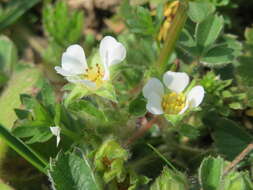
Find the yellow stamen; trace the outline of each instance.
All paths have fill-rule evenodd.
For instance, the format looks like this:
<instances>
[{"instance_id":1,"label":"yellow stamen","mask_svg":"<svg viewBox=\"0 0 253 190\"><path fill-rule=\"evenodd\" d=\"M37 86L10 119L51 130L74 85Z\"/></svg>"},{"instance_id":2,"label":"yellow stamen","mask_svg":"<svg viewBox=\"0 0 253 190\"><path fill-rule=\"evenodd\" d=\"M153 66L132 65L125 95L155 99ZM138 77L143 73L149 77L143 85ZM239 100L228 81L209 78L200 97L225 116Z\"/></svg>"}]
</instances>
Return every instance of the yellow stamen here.
<instances>
[{"instance_id":1,"label":"yellow stamen","mask_svg":"<svg viewBox=\"0 0 253 190\"><path fill-rule=\"evenodd\" d=\"M167 94L163 96L162 103L162 107L165 113L170 114L177 114L185 107L186 103L186 98L184 94L182 93L176 94L178 93L173 92L168 94Z\"/></svg>"},{"instance_id":2,"label":"yellow stamen","mask_svg":"<svg viewBox=\"0 0 253 190\"><path fill-rule=\"evenodd\" d=\"M86 73L83 76L84 79L89 80L97 84L95 85L97 86L101 86L103 82L104 72L104 71L101 65L97 64L96 65L88 69L86 69Z\"/></svg>"}]
</instances>

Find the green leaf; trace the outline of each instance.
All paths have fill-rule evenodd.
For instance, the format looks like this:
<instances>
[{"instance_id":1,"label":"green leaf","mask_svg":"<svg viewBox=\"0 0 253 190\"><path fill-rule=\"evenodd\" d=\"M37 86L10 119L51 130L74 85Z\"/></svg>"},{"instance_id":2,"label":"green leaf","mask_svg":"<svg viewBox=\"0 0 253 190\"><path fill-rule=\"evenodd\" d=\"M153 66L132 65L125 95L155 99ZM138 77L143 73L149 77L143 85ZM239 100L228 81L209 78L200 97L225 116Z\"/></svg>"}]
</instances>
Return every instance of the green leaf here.
<instances>
[{"instance_id":1,"label":"green leaf","mask_svg":"<svg viewBox=\"0 0 253 190\"><path fill-rule=\"evenodd\" d=\"M224 6L229 4L230 0L208 0L210 1L217 6Z\"/></svg>"},{"instance_id":2,"label":"green leaf","mask_svg":"<svg viewBox=\"0 0 253 190\"><path fill-rule=\"evenodd\" d=\"M85 156L83 154L82 158L73 153L68 154L60 153L55 161L55 164L52 164L50 172L50 176L52 184L56 190L102 190L101 185L96 176L95 175L94 170Z\"/></svg>"},{"instance_id":3,"label":"green leaf","mask_svg":"<svg viewBox=\"0 0 253 190\"><path fill-rule=\"evenodd\" d=\"M127 26L128 26L131 31L131 32L144 36L153 35L155 31L155 27L154 27L152 18L149 10L141 6L133 7L130 6L128 1L124 1L121 8L121 12L125 18Z\"/></svg>"},{"instance_id":4,"label":"green leaf","mask_svg":"<svg viewBox=\"0 0 253 190\"><path fill-rule=\"evenodd\" d=\"M43 9L43 22L44 28L49 35L51 39L59 45L65 48L70 45L78 42L82 36L82 32L84 24L84 17L83 12L79 11L73 11L71 12L68 10L67 3L62 1L57 1L54 5L50 4L45 4L44 8Z\"/></svg>"},{"instance_id":5,"label":"green leaf","mask_svg":"<svg viewBox=\"0 0 253 190\"><path fill-rule=\"evenodd\" d=\"M47 106L50 105L54 105L56 101L54 90L52 86L50 85L49 81L45 80L42 81L42 86L40 91L37 96L37 100L38 98L43 104L43 105Z\"/></svg>"},{"instance_id":6,"label":"green leaf","mask_svg":"<svg viewBox=\"0 0 253 190\"><path fill-rule=\"evenodd\" d=\"M9 1L5 8L1 13L0 11L0 31L4 29L8 26L12 24L28 10L39 2L41 1L39 0L21 0L23 1L17 0L11 0L13 1Z\"/></svg>"},{"instance_id":7,"label":"green leaf","mask_svg":"<svg viewBox=\"0 0 253 190\"><path fill-rule=\"evenodd\" d=\"M215 11L215 7L212 3L200 1L191 1L193 2L189 2L188 16L190 17L193 22L199 23L203 21L206 18L212 13Z\"/></svg>"},{"instance_id":8,"label":"green leaf","mask_svg":"<svg viewBox=\"0 0 253 190\"><path fill-rule=\"evenodd\" d=\"M30 139L26 141L27 144L31 144L36 142L40 142L40 143L48 141L53 135L52 134L49 127L51 127L46 123L45 123L37 121L28 121L21 125L16 127L12 130L12 133L17 137L22 138L26 137L24 138L30 137Z\"/></svg>"},{"instance_id":9,"label":"green leaf","mask_svg":"<svg viewBox=\"0 0 253 190\"><path fill-rule=\"evenodd\" d=\"M101 120L106 120L105 116L103 112L99 110L99 107L97 107L92 103L88 101L82 100L74 102L71 104L70 104L69 108L74 111L87 113L88 114L93 116Z\"/></svg>"},{"instance_id":10,"label":"green leaf","mask_svg":"<svg viewBox=\"0 0 253 190\"><path fill-rule=\"evenodd\" d=\"M213 15L207 18L202 22L197 25L196 30L196 37L197 43L200 48L204 48L208 47L213 44L218 37L223 27L224 21L223 16Z\"/></svg>"},{"instance_id":11,"label":"green leaf","mask_svg":"<svg viewBox=\"0 0 253 190\"><path fill-rule=\"evenodd\" d=\"M81 84L76 84L72 89L70 93L68 94L64 100L64 104L66 107L74 101L80 99L85 96L89 94L90 94L89 90L86 88Z\"/></svg>"},{"instance_id":12,"label":"green leaf","mask_svg":"<svg viewBox=\"0 0 253 190\"><path fill-rule=\"evenodd\" d=\"M202 162L199 169L199 180L203 189L204 190L218 190L218 186L220 185L222 179L224 164L224 160L221 158L206 157Z\"/></svg>"},{"instance_id":13,"label":"green leaf","mask_svg":"<svg viewBox=\"0 0 253 190\"><path fill-rule=\"evenodd\" d=\"M131 102L129 106L129 113L133 114L132 115L140 117L141 116L145 115L146 111L147 113L146 107L146 103L147 103L145 98L144 98L141 93L137 98L132 101Z\"/></svg>"},{"instance_id":14,"label":"green leaf","mask_svg":"<svg viewBox=\"0 0 253 190\"><path fill-rule=\"evenodd\" d=\"M251 136L247 131L240 127L234 122L230 120L225 118L219 117L212 113L211 113L204 119L204 123L208 126L214 130L213 135L214 142L216 146L218 149L218 151L226 156L228 160L232 160L248 146L248 144L252 142L253 138L252 134Z\"/></svg>"},{"instance_id":15,"label":"green leaf","mask_svg":"<svg viewBox=\"0 0 253 190\"><path fill-rule=\"evenodd\" d=\"M246 42L252 44L253 44L253 28L246 28L245 31L244 35L246 39Z\"/></svg>"},{"instance_id":16,"label":"green leaf","mask_svg":"<svg viewBox=\"0 0 253 190\"><path fill-rule=\"evenodd\" d=\"M99 89L93 92L97 95L112 101L116 103L118 102L117 99L115 89L113 85L108 83L108 84L105 85Z\"/></svg>"},{"instance_id":17,"label":"green leaf","mask_svg":"<svg viewBox=\"0 0 253 190\"><path fill-rule=\"evenodd\" d=\"M14 74L8 84L8 85L2 94L0 98L0 108L1 106L0 115L0 123L2 124L8 128L12 127L13 124L17 117L14 111L14 109L20 107L21 103L19 96L20 94L31 91L34 86L37 82L41 76L41 74L39 70L34 68L29 68Z\"/></svg>"},{"instance_id":18,"label":"green leaf","mask_svg":"<svg viewBox=\"0 0 253 190\"><path fill-rule=\"evenodd\" d=\"M18 109L14 109L16 116L17 114L18 119L20 119L20 120L28 118L28 117L30 114L30 112L26 110Z\"/></svg>"},{"instance_id":19,"label":"green leaf","mask_svg":"<svg viewBox=\"0 0 253 190\"><path fill-rule=\"evenodd\" d=\"M204 62L204 64L210 67L219 67L223 66L228 63L232 62L234 60L234 56L233 54L234 52L232 48L228 48L227 45L218 45L216 46L215 46L206 52L200 60L202 62Z\"/></svg>"},{"instance_id":20,"label":"green leaf","mask_svg":"<svg viewBox=\"0 0 253 190\"><path fill-rule=\"evenodd\" d=\"M46 172L45 168L47 165L47 161L38 154L33 151L30 147L25 144L19 139L15 137L4 127L0 125L0 136L7 144L9 146L13 149L24 158L28 161L39 170L44 173L46 174Z\"/></svg>"},{"instance_id":21,"label":"green leaf","mask_svg":"<svg viewBox=\"0 0 253 190\"><path fill-rule=\"evenodd\" d=\"M10 75L13 68L14 64L16 64L18 60L17 59L17 51L15 46L13 42L7 37L3 35L1 35L0 38L0 70L4 72L6 73L4 74Z\"/></svg>"},{"instance_id":22,"label":"green leaf","mask_svg":"<svg viewBox=\"0 0 253 190\"><path fill-rule=\"evenodd\" d=\"M175 125L175 127L179 125L183 118L184 117L183 114L179 115L180 114L174 115L164 114L166 115L164 115L168 122L170 122L174 127Z\"/></svg>"},{"instance_id":23,"label":"green leaf","mask_svg":"<svg viewBox=\"0 0 253 190\"><path fill-rule=\"evenodd\" d=\"M199 130L195 127L188 124L183 124L179 129L180 134L187 137L191 139L196 139L199 135Z\"/></svg>"},{"instance_id":24,"label":"green leaf","mask_svg":"<svg viewBox=\"0 0 253 190\"><path fill-rule=\"evenodd\" d=\"M26 69L22 71L18 72L17 72L13 75L9 81L8 85L3 92L0 97L0 123L4 125L6 128L10 129L17 118L14 109L19 107L21 104L20 97L19 99L19 94L24 93L31 91L34 86L38 80L40 78L41 74L38 69L31 68L33 69ZM6 152L6 148L7 148L4 143L0 139L0 158L4 157L4 152Z\"/></svg>"},{"instance_id":25,"label":"green leaf","mask_svg":"<svg viewBox=\"0 0 253 190\"><path fill-rule=\"evenodd\" d=\"M238 59L239 64L237 72L238 74L246 85L252 85L253 81L253 61L252 63L253 57L239 57L239 61Z\"/></svg>"}]
</instances>

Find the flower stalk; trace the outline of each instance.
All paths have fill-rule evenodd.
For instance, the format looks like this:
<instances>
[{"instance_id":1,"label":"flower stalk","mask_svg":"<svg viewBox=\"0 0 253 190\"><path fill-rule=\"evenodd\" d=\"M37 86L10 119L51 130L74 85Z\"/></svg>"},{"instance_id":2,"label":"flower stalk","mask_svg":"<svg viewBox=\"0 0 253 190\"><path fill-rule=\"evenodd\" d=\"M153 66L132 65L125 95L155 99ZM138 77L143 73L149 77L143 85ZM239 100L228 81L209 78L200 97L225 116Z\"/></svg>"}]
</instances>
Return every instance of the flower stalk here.
<instances>
[{"instance_id":1,"label":"flower stalk","mask_svg":"<svg viewBox=\"0 0 253 190\"><path fill-rule=\"evenodd\" d=\"M167 32L167 33L163 48L162 47L161 52L155 67L158 68L158 73L161 75L166 69L166 65L170 56L172 53L174 49L176 42L183 27L187 18L187 12L188 4L188 0L184 1L185 2L180 1L179 6L175 15Z\"/></svg>"}]
</instances>

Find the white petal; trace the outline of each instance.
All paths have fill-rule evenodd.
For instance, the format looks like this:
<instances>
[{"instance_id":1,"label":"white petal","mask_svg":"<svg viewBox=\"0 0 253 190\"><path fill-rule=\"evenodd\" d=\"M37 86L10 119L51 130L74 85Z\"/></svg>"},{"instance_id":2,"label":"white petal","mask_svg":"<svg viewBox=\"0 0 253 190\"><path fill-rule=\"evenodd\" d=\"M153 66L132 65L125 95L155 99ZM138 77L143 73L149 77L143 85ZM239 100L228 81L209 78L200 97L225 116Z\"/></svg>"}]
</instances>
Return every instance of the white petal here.
<instances>
[{"instance_id":1,"label":"white petal","mask_svg":"<svg viewBox=\"0 0 253 190\"><path fill-rule=\"evenodd\" d=\"M57 141L56 144L58 147L60 140L60 134L61 128L56 126L57 127L50 127L50 129L53 135L57 137Z\"/></svg>"},{"instance_id":2,"label":"white petal","mask_svg":"<svg viewBox=\"0 0 253 190\"><path fill-rule=\"evenodd\" d=\"M70 72L65 70L58 66L56 66L55 69L57 73L62 75L63 76L68 77L69 76L73 76L73 73Z\"/></svg>"},{"instance_id":3,"label":"white petal","mask_svg":"<svg viewBox=\"0 0 253 190\"><path fill-rule=\"evenodd\" d=\"M72 76L70 77L66 77L67 80L72 83L79 83L84 85L90 88L96 88L96 83L93 82L89 80L85 80L80 78L81 77Z\"/></svg>"},{"instance_id":4,"label":"white petal","mask_svg":"<svg viewBox=\"0 0 253 190\"><path fill-rule=\"evenodd\" d=\"M205 94L204 88L201 86L196 86L192 88L187 95L187 100L189 101L190 107L198 107L201 103L204 97L204 92Z\"/></svg>"},{"instance_id":5,"label":"white petal","mask_svg":"<svg viewBox=\"0 0 253 190\"><path fill-rule=\"evenodd\" d=\"M161 105L162 99L162 97L155 93L151 93L149 96L147 106L146 104L146 109L150 112L155 115L159 115L164 113Z\"/></svg>"},{"instance_id":6,"label":"white petal","mask_svg":"<svg viewBox=\"0 0 253 190\"><path fill-rule=\"evenodd\" d=\"M163 96L164 92L164 88L162 83L161 83L159 79L155 78L151 78L146 84L143 88L142 93L143 91L143 95L146 99L147 98L153 93L155 93L159 95L159 96Z\"/></svg>"},{"instance_id":7,"label":"white petal","mask_svg":"<svg viewBox=\"0 0 253 190\"><path fill-rule=\"evenodd\" d=\"M96 88L96 83L93 82L89 80L80 80L80 84L81 83L88 87L88 88L92 88L92 89Z\"/></svg>"},{"instance_id":8,"label":"white petal","mask_svg":"<svg viewBox=\"0 0 253 190\"><path fill-rule=\"evenodd\" d=\"M186 73L182 72L177 72L167 71L163 76L163 81L167 88L178 93L182 92L189 83L189 77Z\"/></svg>"},{"instance_id":9,"label":"white petal","mask_svg":"<svg viewBox=\"0 0 253 190\"><path fill-rule=\"evenodd\" d=\"M106 36L101 40L100 47L100 54L103 64L105 64L109 66L116 64L124 60L126 56L126 51L125 47L114 38L110 36Z\"/></svg>"},{"instance_id":10,"label":"white petal","mask_svg":"<svg viewBox=\"0 0 253 190\"><path fill-rule=\"evenodd\" d=\"M109 66L105 64L104 65L104 73L103 80L107 81L108 80L110 79L110 73Z\"/></svg>"},{"instance_id":11,"label":"white petal","mask_svg":"<svg viewBox=\"0 0 253 190\"><path fill-rule=\"evenodd\" d=\"M63 53L62 58L62 69L66 71L67 71L73 75L82 74L86 72L87 66L86 59L84 51L82 47L78 45L72 45L67 48L66 52Z\"/></svg>"},{"instance_id":12,"label":"white petal","mask_svg":"<svg viewBox=\"0 0 253 190\"><path fill-rule=\"evenodd\" d=\"M67 76L66 78L69 82L74 83L80 83L80 82L82 79L78 76L74 76L76 75L72 76Z\"/></svg>"}]
</instances>

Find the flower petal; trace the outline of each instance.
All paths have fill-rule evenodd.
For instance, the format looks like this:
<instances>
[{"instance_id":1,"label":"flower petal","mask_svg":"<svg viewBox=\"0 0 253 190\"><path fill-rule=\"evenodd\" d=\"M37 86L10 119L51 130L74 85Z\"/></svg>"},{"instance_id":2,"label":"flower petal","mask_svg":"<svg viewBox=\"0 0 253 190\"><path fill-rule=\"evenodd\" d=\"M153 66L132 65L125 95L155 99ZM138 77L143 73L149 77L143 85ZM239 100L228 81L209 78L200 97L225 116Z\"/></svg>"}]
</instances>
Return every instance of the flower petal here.
<instances>
[{"instance_id":1,"label":"flower petal","mask_svg":"<svg viewBox=\"0 0 253 190\"><path fill-rule=\"evenodd\" d=\"M189 77L186 73L182 72L177 72L167 71L163 76L163 81L167 88L178 93L182 92L189 83Z\"/></svg>"},{"instance_id":2,"label":"flower petal","mask_svg":"<svg viewBox=\"0 0 253 190\"><path fill-rule=\"evenodd\" d=\"M148 100L148 102L146 106L146 109L150 112L155 115L159 115L164 113L161 105L162 99L162 97L157 94L153 92L153 93L150 94Z\"/></svg>"},{"instance_id":3,"label":"flower petal","mask_svg":"<svg viewBox=\"0 0 253 190\"><path fill-rule=\"evenodd\" d=\"M60 140L60 134L61 128L56 126L54 127L50 127L50 129L53 135L57 137L57 141L56 144L58 147Z\"/></svg>"},{"instance_id":4,"label":"flower petal","mask_svg":"<svg viewBox=\"0 0 253 190\"><path fill-rule=\"evenodd\" d=\"M80 84L81 83L88 87L88 88L95 89L97 87L96 83L89 80L80 80Z\"/></svg>"},{"instance_id":5,"label":"flower petal","mask_svg":"<svg viewBox=\"0 0 253 190\"><path fill-rule=\"evenodd\" d=\"M62 67L56 66L55 69L57 73L62 75L63 76L68 77L69 76L73 76L73 73L70 72L63 69Z\"/></svg>"},{"instance_id":6,"label":"flower petal","mask_svg":"<svg viewBox=\"0 0 253 190\"><path fill-rule=\"evenodd\" d=\"M82 47L78 45L72 45L67 48L66 52L63 53L62 58L62 69L72 74L73 75L83 74L88 67L86 61L85 53L84 52Z\"/></svg>"},{"instance_id":7,"label":"flower petal","mask_svg":"<svg viewBox=\"0 0 253 190\"><path fill-rule=\"evenodd\" d=\"M205 92L203 87L201 86L196 86L192 88L187 95L187 100L189 101L190 107L198 107L201 103L203 101L204 95Z\"/></svg>"},{"instance_id":8,"label":"flower petal","mask_svg":"<svg viewBox=\"0 0 253 190\"><path fill-rule=\"evenodd\" d=\"M105 81L110 79L110 73L109 66L105 64L104 65L104 73L103 80L105 80Z\"/></svg>"},{"instance_id":9,"label":"flower petal","mask_svg":"<svg viewBox=\"0 0 253 190\"><path fill-rule=\"evenodd\" d=\"M66 77L67 80L72 83L79 83L84 85L89 88L96 88L96 83L89 80L82 79L79 77L73 76L69 76L71 77Z\"/></svg>"},{"instance_id":10,"label":"flower petal","mask_svg":"<svg viewBox=\"0 0 253 190\"><path fill-rule=\"evenodd\" d=\"M126 56L126 51L125 47L114 38L110 36L106 36L101 40L100 47L100 54L103 64L109 66L116 64L124 60Z\"/></svg>"},{"instance_id":11,"label":"flower petal","mask_svg":"<svg viewBox=\"0 0 253 190\"><path fill-rule=\"evenodd\" d=\"M143 91L143 96L148 99L149 96L153 93L155 93L159 95L159 96L163 96L164 92L164 88L162 83L161 83L159 79L155 78L151 78L145 85L143 88L142 93Z\"/></svg>"}]
</instances>

